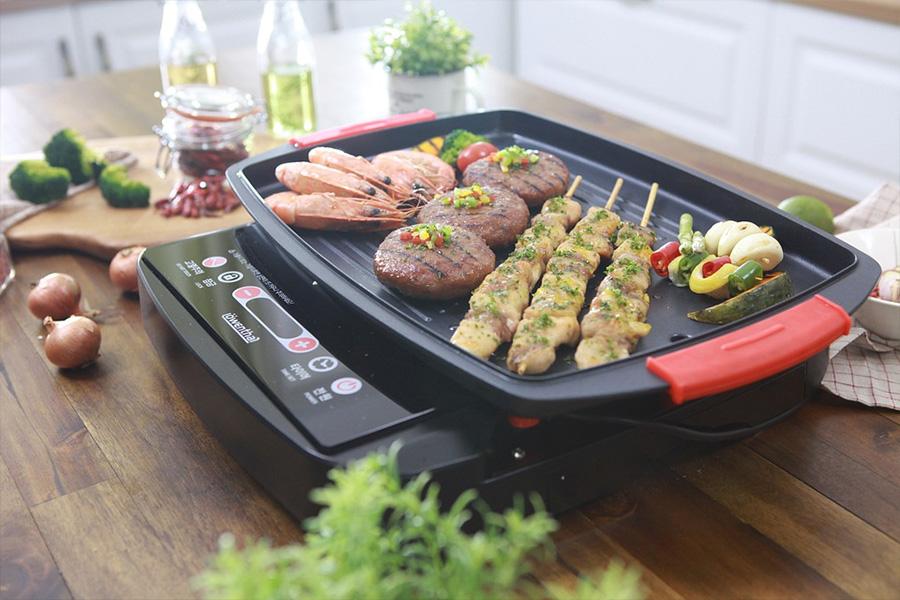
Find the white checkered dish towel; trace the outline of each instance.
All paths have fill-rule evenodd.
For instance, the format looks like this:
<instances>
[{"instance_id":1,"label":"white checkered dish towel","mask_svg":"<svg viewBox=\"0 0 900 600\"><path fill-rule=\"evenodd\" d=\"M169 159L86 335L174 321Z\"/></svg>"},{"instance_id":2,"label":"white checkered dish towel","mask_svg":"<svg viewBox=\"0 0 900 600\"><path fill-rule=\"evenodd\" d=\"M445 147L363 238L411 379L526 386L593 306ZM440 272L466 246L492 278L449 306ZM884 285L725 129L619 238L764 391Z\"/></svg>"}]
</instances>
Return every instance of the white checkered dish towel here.
<instances>
[{"instance_id":1,"label":"white checkered dish towel","mask_svg":"<svg viewBox=\"0 0 900 600\"><path fill-rule=\"evenodd\" d=\"M830 362L822 383L825 388L839 397L868 405L900 410L900 340L888 340L875 335L855 323L849 334L836 340L829 349ZM835 219L836 228L839 232L880 226L897 226L897 220L900 215L900 186L894 182L884 184L851 209L847 210Z\"/></svg>"}]
</instances>

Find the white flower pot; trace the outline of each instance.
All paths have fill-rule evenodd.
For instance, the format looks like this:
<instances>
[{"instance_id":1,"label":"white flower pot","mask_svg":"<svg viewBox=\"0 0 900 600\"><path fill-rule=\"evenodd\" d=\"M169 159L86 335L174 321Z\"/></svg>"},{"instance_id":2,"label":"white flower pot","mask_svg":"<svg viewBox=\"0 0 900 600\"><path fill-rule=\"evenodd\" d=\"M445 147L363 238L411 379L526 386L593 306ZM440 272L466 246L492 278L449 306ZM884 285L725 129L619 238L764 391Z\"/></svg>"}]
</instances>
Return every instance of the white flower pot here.
<instances>
[{"instance_id":1,"label":"white flower pot","mask_svg":"<svg viewBox=\"0 0 900 600\"><path fill-rule=\"evenodd\" d=\"M467 96L473 97L477 108L482 108L483 102L480 95L467 85L465 69L442 75L420 76L411 76L395 74L389 74L389 93L390 109L393 114L412 112L422 108L430 109L440 115L467 112Z\"/></svg>"}]
</instances>

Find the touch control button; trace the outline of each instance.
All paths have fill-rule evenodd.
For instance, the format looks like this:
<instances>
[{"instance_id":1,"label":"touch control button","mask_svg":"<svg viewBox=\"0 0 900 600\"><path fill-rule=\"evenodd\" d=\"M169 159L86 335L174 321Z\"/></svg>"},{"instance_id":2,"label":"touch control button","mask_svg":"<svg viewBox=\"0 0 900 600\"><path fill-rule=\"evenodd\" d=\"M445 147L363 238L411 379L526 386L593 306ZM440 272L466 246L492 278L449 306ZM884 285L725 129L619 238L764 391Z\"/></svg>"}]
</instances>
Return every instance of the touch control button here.
<instances>
[{"instance_id":1,"label":"touch control button","mask_svg":"<svg viewBox=\"0 0 900 600\"><path fill-rule=\"evenodd\" d=\"M318 346L318 342L314 337L302 336L290 340L287 344L287 348L291 351L297 353L306 353L315 350Z\"/></svg>"},{"instance_id":2,"label":"touch control button","mask_svg":"<svg viewBox=\"0 0 900 600\"><path fill-rule=\"evenodd\" d=\"M221 256L211 256L204 259L201 264L207 268L214 268L219 267L223 265L227 262L227 259Z\"/></svg>"},{"instance_id":3,"label":"touch control button","mask_svg":"<svg viewBox=\"0 0 900 600\"><path fill-rule=\"evenodd\" d=\"M352 377L346 377L335 380L330 387L333 392L340 395L349 395L355 393L361 389L362 385L361 381Z\"/></svg>"},{"instance_id":4,"label":"touch control button","mask_svg":"<svg viewBox=\"0 0 900 600\"><path fill-rule=\"evenodd\" d=\"M330 356L320 356L309 361L308 365L311 370L315 372L326 372L335 369L338 365L338 360Z\"/></svg>"},{"instance_id":5,"label":"touch control button","mask_svg":"<svg viewBox=\"0 0 900 600\"><path fill-rule=\"evenodd\" d=\"M228 271L219 275L217 278L221 283L234 283L241 280L243 278L243 274L238 271Z\"/></svg>"},{"instance_id":6,"label":"touch control button","mask_svg":"<svg viewBox=\"0 0 900 600\"><path fill-rule=\"evenodd\" d=\"M236 289L232 294L236 299L249 300L257 297L262 294L262 289L256 286L243 286L243 287Z\"/></svg>"}]
</instances>

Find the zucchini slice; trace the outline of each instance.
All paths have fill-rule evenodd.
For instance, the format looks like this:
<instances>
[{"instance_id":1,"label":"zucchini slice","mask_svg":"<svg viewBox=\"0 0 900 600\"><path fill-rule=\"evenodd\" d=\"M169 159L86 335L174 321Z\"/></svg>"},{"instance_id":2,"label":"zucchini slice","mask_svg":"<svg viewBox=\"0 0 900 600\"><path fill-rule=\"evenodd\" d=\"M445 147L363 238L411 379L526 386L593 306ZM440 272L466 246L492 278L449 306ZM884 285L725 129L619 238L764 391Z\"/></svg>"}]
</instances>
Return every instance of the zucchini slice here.
<instances>
[{"instance_id":1,"label":"zucchini slice","mask_svg":"<svg viewBox=\"0 0 900 600\"><path fill-rule=\"evenodd\" d=\"M746 316L754 314L790 297L793 293L792 281L786 272L776 272L767 276L756 286L721 303L701 310L688 313L690 319L700 322L714 324L724 324L732 322Z\"/></svg>"}]
</instances>

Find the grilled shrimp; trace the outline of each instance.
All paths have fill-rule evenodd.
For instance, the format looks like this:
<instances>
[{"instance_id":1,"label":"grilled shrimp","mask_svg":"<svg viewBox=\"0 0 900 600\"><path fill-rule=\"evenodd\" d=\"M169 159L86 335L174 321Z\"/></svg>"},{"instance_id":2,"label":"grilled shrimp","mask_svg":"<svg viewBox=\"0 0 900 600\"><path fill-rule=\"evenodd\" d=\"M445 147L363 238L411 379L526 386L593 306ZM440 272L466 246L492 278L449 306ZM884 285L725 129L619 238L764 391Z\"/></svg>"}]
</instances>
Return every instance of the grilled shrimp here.
<instances>
[{"instance_id":1,"label":"grilled shrimp","mask_svg":"<svg viewBox=\"0 0 900 600\"><path fill-rule=\"evenodd\" d=\"M438 157L423 152L411 150L398 150L380 154L374 158L373 163L381 157L389 156L397 158L411 164L420 175L425 178L436 193L442 193L448 191L456 186L456 176L453 168Z\"/></svg>"},{"instance_id":2,"label":"grilled shrimp","mask_svg":"<svg viewBox=\"0 0 900 600\"><path fill-rule=\"evenodd\" d=\"M395 208L387 208L363 198L337 196L331 193L300 194L293 192L280 192L267 197L265 202L280 219L290 226L303 229L349 231L374 231L395 229L405 225L406 213Z\"/></svg>"},{"instance_id":3,"label":"grilled shrimp","mask_svg":"<svg viewBox=\"0 0 900 600\"><path fill-rule=\"evenodd\" d=\"M378 188L358 175L317 164L306 162L292 162L278 165L275 170L277 179L289 189L299 194L332 193L339 196L363 198L368 199L386 207L394 207L395 203L383 190Z\"/></svg>"},{"instance_id":4,"label":"grilled shrimp","mask_svg":"<svg viewBox=\"0 0 900 600\"><path fill-rule=\"evenodd\" d=\"M381 172L362 156L355 156L338 149L329 147L315 147L309 151L308 156L309 162L321 165L347 173L356 175L394 196L394 192L391 177Z\"/></svg>"},{"instance_id":5,"label":"grilled shrimp","mask_svg":"<svg viewBox=\"0 0 900 600\"><path fill-rule=\"evenodd\" d=\"M410 162L394 156L378 155L373 159L372 163L376 169L386 174L391 178L393 186L399 191L400 197L413 201L417 200L423 203L431 199L436 194L436 190L429 180L424 177Z\"/></svg>"}]
</instances>

